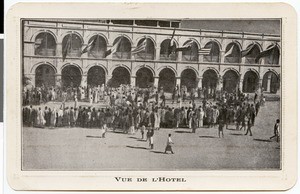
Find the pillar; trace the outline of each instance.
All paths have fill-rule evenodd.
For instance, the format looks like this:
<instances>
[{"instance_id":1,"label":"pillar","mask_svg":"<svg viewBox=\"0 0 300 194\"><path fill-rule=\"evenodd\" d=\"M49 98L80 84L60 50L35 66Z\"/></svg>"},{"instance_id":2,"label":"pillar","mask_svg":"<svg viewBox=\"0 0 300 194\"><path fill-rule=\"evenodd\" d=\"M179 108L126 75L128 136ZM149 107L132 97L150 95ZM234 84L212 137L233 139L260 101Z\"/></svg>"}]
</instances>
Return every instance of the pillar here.
<instances>
[{"instance_id":1,"label":"pillar","mask_svg":"<svg viewBox=\"0 0 300 194\"><path fill-rule=\"evenodd\" d=\"M161 48L160 47L156 47L155 52L155 60L160 60L160 50Z\"/></svg>"},{"instance_id":2,"label":"pillar","mask_svg":"<svg viewBox=\"0 0 300 194\"><path fill-rule=\"evenodd\" d=\"M130 85L132 86L136 86L136 76L131 76L130 81Z\"/></svg>"},{"instance_id":3,"label":"pillar","mask_svg":"<svg viewBox=\"0 0 300 194\"><path fill-rule=\"evenodd\" d=\"M60 74L56 74L55 77L55 85L59 87L62 87L62 75Z\"/></svg>"},{"instance_id":4,"label":"pillar","mask_svg":"<svg viewBox=\"0 0 300 194\"><path fill-rule=\"evenodd\" d=\"M202 90L202 79L204 78L200 77L198 79L198 88L201 88Z\"/></svg>"},{"instance_id":5,"label":"pillar","mask_svg":"<svg viewBox=\"0 0 300 194\"><path fill-rule=\"evenodd\" d=\"M178 52L177 61L182 61L182 51L180 51Z\"/></svg>"},{"instance_id":6,"label":"pillar","mask_svg":"<svg viewBox=\"0 0 300 194\"><path fill-rule=\"evenodd\" d=\"M223 81L222 77L219 77L217 84L217 89L216 87L217 91L221 91L222 89Z\"/></svg>"},{"instance_id":7,"label":"pillar","mask_svg":"<svg viewBox=\"0 0 300 194\"><path fill-rule=\"evenodd\" d=\"M241 57L241 64L245 64L246 62L246 57Z\"/></svg>"},{"instance_id":8,"label":"pillar","mask_svg":"<svg viewBox=\"0 0 300 194\"><path fill-rule=\"evenodd\" d=\"M111 54L107 56L106 59L112 59L113 57L112 58L113 54ZM107 45L107 50L109 50L113 47L111 45Z\"/></svg>"},{"instance_id":9,"label":"pillar","mask_svg":"<svg viewBox=\"0 0 300 194\"><path fill-rule=\"evenodd\" d=\"M154 87L158 88L159 77L154 77Z\"/></svg>"},{"instance_id":10,"label":"pillar","mask_svg":"<svg viewBox=\"0 0 300 194\"><path fill-rule=\"evenodd\" d=\"M259 79L258 92L258 94L260 94L264 91L262 91L263 79Z\"/></svg>"},{"instance_id":11,"label":"pillar","mask_svg":"<svg viewBox=\"0 0 300 194\"><path fill-rule=\"evenodd\" d=\"M203 54L199 54L198 57L198 62L203 62L204 60L204 55Z\"/></svg>"},{"instance_id":12,"label":"pillar","mask_svg":"<svg viewBox=\"0 0 300 194\"><path fill-rule=\"evenodd\" d=\"M105 84L107 85L112 77L112 75L106 75L105 78Z\"/></svg>"},{"instance_id":13,"label":"pillar","mask_svg":"<svg viewBox=\"0 0 300 194\"><path fill-rule=\"evenodd\" d=\"M220 61L221 63L225 63L225 51L220 51Z\"/></svg>"},{"instance_id":14,"label":"pillar","mask_svg":"<svg viewBox=\"0 0 300 194\"><path fill-rule=\"evenodd\" d=\"M178 84L179 88L181 84L181 77L176 77L176 87Z\"/></svg>"},{"instance_id":15,"label":"pillar","mask_svg":"<svg viewBox=\"0 0 300 194\"><path fill-rule=\"evenodd\" d=\"M56 48L56 56L61 56L62 58L62 43L57 43Z\"/></svg>"},{"instance_id":16,"label":"pillar","mask_svg":"<svg viewBox=\"0 0 300 194\"><path fill-rule=\"evenodd\" d=\"M240 79L239 84L239 89L242 93L243 91L243 79Z\"/></svg>"},{"instance_id":17,"label":"pillar","mask_svg":"<svg viewBox=\"0 0 300 194\"><path fill-rule=\"evenodd\" d=\"M80 86L81 84L81 87L87 87L87 75L82 75L82 78Z\"/></svg>"}]
</instances>

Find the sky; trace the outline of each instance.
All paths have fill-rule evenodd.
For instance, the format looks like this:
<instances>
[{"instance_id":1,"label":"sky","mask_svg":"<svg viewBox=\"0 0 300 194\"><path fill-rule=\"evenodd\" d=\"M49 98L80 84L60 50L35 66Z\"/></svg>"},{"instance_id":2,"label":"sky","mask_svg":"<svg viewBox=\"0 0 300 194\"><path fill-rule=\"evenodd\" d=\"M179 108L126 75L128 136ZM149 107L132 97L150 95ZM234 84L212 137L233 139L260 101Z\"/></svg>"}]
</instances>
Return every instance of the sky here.
<instances>
[{"instance_id":1,"label":"sky","mask_svg":"<svg viewBox=\"0 0 300 194\"><path fill-rule=\"evenodd\" d=\"M252 32L256 33L275 34L280 34L280 20L182 20L181 25L182 28L199 29L215 30L234 31Z\"/></svg>"}]
</instances>

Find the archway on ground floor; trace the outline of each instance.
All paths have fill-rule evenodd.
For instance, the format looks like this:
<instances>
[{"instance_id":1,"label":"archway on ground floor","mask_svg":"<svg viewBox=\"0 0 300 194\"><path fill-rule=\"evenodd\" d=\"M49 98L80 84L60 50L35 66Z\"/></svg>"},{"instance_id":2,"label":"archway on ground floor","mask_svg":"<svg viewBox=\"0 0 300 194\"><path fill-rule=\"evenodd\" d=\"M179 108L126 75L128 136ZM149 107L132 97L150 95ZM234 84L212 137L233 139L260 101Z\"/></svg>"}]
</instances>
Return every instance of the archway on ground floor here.
<instances>
[{"instance_id":1,"label":"archway on ground floor","mask_svg":"<svg viewBox=\"0 0 300 194\"><path fill-rule=\"evenodd\" d=\"M100 85L105 84L105 78L106 74L104 69L102 67L98 66L95 66L91 67L88 71L87 78L87 82L88 86L96 87L98 86L102 86Z\"/></svg>"},{"instance_id":2,"label":"archway on ground floor","mask_svg":"<svg viewBox=\"0 0 300 194\"><path fill-rule=\"evenodd\" d=\"M130 85L130 72L124 67L118 67L114 69L112 73L112 77L107 84L109 85L107 86L114 87L118 87L122 84L128 85L129 83Z\"/></svg>"},{"instance_id":3,"label":"archway on ground floor","mask_svg":"<svg viewBox=\"0 0 300 194\"><path fill-rule=\"evenodd\" d=\"M46 87L50 87L55 86L55 71L53 67L47 64L42 64L38 66L35 71L35 86L38 87L44 86Z\"/></svg>"},{"instance_id":4,"label":"archway on ground floor","mask_svg":"<svg viewBox=\"0 0 300 194\"><path fill-rule=\"evenodd\" d=\"M208 69L210 70L206 70L203 75L202 84L202 88L209 89L216 89L218 81L218 75L214 70Z\"/></svg>"},{"instance_id":5,"label":"archway on ground floor","mask_svg":"<svg viewBox=\"0 0 300 194\"><path fill-rule=\"evenodd\" d=\"M229 93L234 93L236 92L239 85L239 76L237 72L233 70L228 70L223 76L223 90Z\"/></svg>"},{"instance_id":6,"label":"archway on ground floor","mask_svg":"<svg viewBox=\"0 0 300 194\"><path fill-rule=\"evenodd\" d=\"M259 85L259 78L257 74L253 71L248 71L244 76L243 83L243 87L242 91L246 93L253 93L258 89Z\"/></svg>"},{"instance_id":7,"label":"archway on ground floor","mask_svg":"<svg viewBox=\"0 0 300 194\"><path fill-rule=\"evenodd\" d=\"M154 76L152 72L149 68L148 68L145 67L141 68L137 71L136 76L136 86L140 88L147 88L153 85L154 81Z\"/></svg>"},{"instance_id":8,"label":"archway on ground floor","mask_svg":"<svg viewBox=\"0 0 300 194\"><path fill-rule=\"evenodd\" d=\"M182 86L186 86L186 87L189 93L194 87L194 89L197 88L197 76L194 70L190 69L184 69L186 70L182 71L181 76L181 88Z\"/></svg>"},{"instance_id":9,"label":"archway on ground floor","mask_svg":"<svg viewBox=\"0 0 300 194\"><path fill-rule=\"evenodd\" d=\"M65 87L76 87L80 86L82 77L81 70L80 71L79 67L72 65L66 65L62 70L62 86Z\"/></svg>"},{"instance_id":10,"label":"archway on ground floor","mask_svg":"<svg viewBox=\"0 0 300 194\"><path fill-rule=\"evenodd\" d=\"M268 92L272 93L276 93L278 90L280 86L280 82L279 78L274 72L270 71L269 71L265 73L263 77L262 86L262 90Z\"/></svg>"},{"instance_id":11,"label":"archway on ground floor","mask_svg":"<svg viewBox=\"0 0 300 194\"><path fill-rule=\"evenodd\" d=\"M159 78L158 87L161 88L166 92L172 92L175 87L176 83L176 79L174 71L168 68L164 68L166 69L161 70L159 74Z\"/></svg>"}]
</instances>

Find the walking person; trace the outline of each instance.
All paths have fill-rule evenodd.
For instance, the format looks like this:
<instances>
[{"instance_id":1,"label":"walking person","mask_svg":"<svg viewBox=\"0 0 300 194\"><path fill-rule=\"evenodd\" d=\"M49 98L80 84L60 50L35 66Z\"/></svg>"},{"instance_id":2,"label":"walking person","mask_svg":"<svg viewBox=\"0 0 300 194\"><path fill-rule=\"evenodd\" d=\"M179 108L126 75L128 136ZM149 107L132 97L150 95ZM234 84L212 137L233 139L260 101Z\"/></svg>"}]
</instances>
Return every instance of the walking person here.
<instances>
[{"instance_id":1,"label":"walking person","mask_svg":"<svg viewBox=\"0 0 300 194\"><path fill-rule=\"evenodd\" d=\"M252 135L251 127L253 126L252 120L253 121L251 118L252 117L248 114L245 118L246 118L246 121L248 121L247 126L247 130L245 135L249 134L248 133L248 131L251 137Z\"/></svg>"},{"instance_id":2,"label":"walking person","mask_svg":"<svg viewBox=\"0 0 300 194\"><path fill-rule=\"evenodd\" d=\"M152 128L149 135L150 137L150 142L149 140L150 149L153 149L154 147L154 131Z\"/></svg>"},{"instance_id":3,"label":"walking person","mask_svg":"<svg viewBox=\"0 0 300 194\"><path fill-rule=\"evenodd\" d=\"M172 149L172 144L174 144L171 138L171 134L169 134L168 137L167 144L165 150L166 151L163 153L167 154L167 151L170 151L173 155L174 153Z\"/></svg>"},{"instance_id":4,"label":"walking person","mask_svg":"<svg viewBox=\"0 0 300 194\"><path fill-rule=\"evenodd\" d=\"M275 124L274 127L274 134L271 138L270 136L270 140L274 138L276 138L276 141L279 142L279 133L280 125L280 121L281 120L277 119Z\"/></svg>"}]
</instances>

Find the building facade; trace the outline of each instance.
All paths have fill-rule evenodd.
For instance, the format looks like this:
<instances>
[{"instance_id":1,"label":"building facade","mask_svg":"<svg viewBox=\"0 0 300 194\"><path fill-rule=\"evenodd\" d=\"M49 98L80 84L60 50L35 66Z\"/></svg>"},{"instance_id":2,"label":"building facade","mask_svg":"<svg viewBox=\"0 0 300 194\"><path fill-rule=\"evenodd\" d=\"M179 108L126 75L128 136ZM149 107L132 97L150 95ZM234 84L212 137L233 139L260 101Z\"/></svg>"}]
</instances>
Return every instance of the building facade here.
<instances>
[{"instance_id":1,"label":"building facade","mask_svg":"<svg viewBox=\"0 0 300 194\"><path fill-rule=\"evenodd\" d=\"M281 39L280 35L204 30L182 29L178 21L165 22L163 27L158 20L156 26L140 25L133 20L127 24L110 21L91 21L25 20L23 24L23 76L31 81L34 86L44 85L65 87L72 86L94 86L105 84L115 87L121 84L129 84L140 87L146 87L150 85L163 88L167 91L172 91L176 85L187 86L189 91L192 88L211 88L222 89L233 93L237 88L246 93L252 93L258 90L274 93L279 92L280 82L281 63L280 47ZM169 53L170 40L174 32L175 47L180 48L188 41L192 40L192 44L189 50ZM144 42L145 38L147 43L146 49L133 55L131 51ZM259 59L255 60L260 53L270 48L276 45L270 54ZM113 54L107 55L107 51L112 48L119 40L119 45ZM210 54L205 54L198 52L204 48L210 48ZM242 52L252 47L247 56L242 57ZM83 53L81 51L90 45L88 52Z\"/></svg>"}]
</instances>

